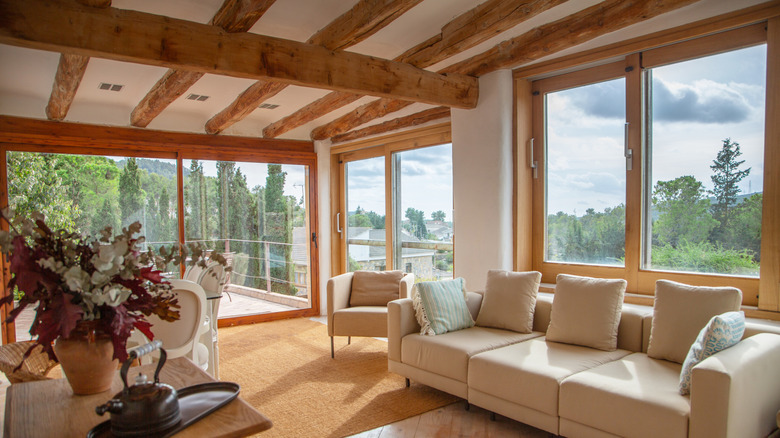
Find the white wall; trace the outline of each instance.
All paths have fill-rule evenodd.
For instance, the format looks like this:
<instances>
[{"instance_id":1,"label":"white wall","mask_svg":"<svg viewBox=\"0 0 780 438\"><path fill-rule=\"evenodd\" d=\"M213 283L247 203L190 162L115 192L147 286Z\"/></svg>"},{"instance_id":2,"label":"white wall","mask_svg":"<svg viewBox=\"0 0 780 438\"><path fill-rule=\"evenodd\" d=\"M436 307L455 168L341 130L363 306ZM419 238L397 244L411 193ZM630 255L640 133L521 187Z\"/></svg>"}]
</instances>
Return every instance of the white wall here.
<instances>
[{"instance_id":1,"label":"white wall","mask_svg":"<svg viewBox=\"0 0 780 438\"><path fill-rule=\"evenodd\" d=\"M481 77L479 81L480 93L477 108L469 110L451 109L452 127L455 257L454 262L455 276L465 278L468 290L483 290L488 269L512 269L512 149L512 115L513 95L511 70L501 70Z\"/></svg>"},{"instance_id":2,"label":"white wall","mask_svg":"<svg viewBox=\"0 0 780 438\"><path fill-rule=\"evenodd\" d=\"M329 182L330 180L330 149L331 143L329 139L325 141L315 141L314 145L317 156L318 163L317 168L318 200L318 214L319 228L317 231L319 247L318 258L319 256L319 283L320 305L320 315L327 315L327 295L326 287L331 271L331 238L330 231L331 227L330 190Z\"/></svg>"}]
</instances>

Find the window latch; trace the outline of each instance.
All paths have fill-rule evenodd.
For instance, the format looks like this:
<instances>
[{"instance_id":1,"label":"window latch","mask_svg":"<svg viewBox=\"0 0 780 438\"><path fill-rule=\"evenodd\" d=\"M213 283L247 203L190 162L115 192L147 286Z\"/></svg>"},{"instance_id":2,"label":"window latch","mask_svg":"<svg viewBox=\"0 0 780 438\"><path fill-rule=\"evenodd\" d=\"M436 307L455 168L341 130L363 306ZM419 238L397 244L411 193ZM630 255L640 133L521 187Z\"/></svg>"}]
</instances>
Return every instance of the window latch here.
<instances>
[{"instance_id":1,"label":"window latch","mask_svg":"<svg viewBox=\"0 0 780 438\"><path fill-rule=\"evenodd\" d=\"M336 229L337 233L342 233L342 230L340 224L340 213L339 211L336 215Z\"/></svg>"},{"instance_id":2,"label":"window latch","mask_svg":"<svg viewBox=\"0 0 780 438\"><path fill-rule=\"evenodd\" d=\"M316 232L312 232L311 235L311 239L315 246L315 249L318 249L317 235Z\"/></svg>"},{"instance_id":3,"label":"window latch","mask_svg":"<svg viewBox=\"0 0 780 438\"><path fill-rule=\"evenodd\" d=\"M538 176L538 163L534 158L534 138L531 138L529 144L530 142L530 158L529 160L530 164L530 168L533 169L533 177L535 180Z\"/></svg>"},{"instance_id":4,"label":"window latch","mask_svg":"<svg viewBox=\"0 0 780 438\"><path fill-rule=\"evenodd\" d=\"M631 172L632 166L633 150L629 148L629 124L627 121L624 126L624 156L626 159L626 170Z\"/></svg>"}]
</instances>

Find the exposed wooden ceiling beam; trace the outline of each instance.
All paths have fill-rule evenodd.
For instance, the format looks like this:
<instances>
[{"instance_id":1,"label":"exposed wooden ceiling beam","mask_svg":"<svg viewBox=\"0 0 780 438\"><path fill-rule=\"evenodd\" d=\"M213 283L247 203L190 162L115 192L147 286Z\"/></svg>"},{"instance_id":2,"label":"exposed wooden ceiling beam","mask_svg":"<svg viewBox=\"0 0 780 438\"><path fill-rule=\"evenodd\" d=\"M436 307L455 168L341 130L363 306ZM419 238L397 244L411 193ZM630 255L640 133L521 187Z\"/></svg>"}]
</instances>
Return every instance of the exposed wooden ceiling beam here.
<instances>
[{"instance_id":1,"label":"exposed wooden ceiling beam","mask_svg":"<svg viewBox=\"0 0 780 438\"><path fill-rule=\"evenodd\" d=\"M360 0L348 11L337 18L312 36L306 43L322 46L331 50L339 50L358 43L384 27L422 0ZM267 81L259 81L251 86L227 107L208 121L205 127L206 132L215 134L242 120L254 111L259 104L272 97L285 88L286 84L274 84Z\"/></svg>"},{"instance_id":2,"label":"exposed wooden ceiling beam","mask_svg":"<svg viewBox=\"0 0 780 438\"><path fill-rule=\"evenodd\" d=\"M515 0L489 0L462 14L444 26L439 34L408 50L394 60L423 68L427 67L472 47L542 12L568 0L530 0L519 2ZM263 131L265 137L274 138L290 130L323 116L356 100L362 96L340 92L332 92L333 96L326 96L330 106L323 106L320 101L316 101L300 109L294 113L267 126Z\"/></svg>"},{"instance_id":3,"label":"exposed wooden ceiling beam","mask_svg":"<svg viewBox=\"0 0 780 438\"><path fill-rule=\"evenodd\" d=\"M406 116L361 129L352 131L332 137L333 143L350 141L407 127L416 126L430 121L442 119L450 117L450 108L446 107L437 107Z\"/></svg>"},{"instance_id":4,"label":"exposed wooden ceiling beam","mask_svg":"<svg viewBox=\"0 0 780 438\"><path fill-rule=\"evenodd\" d=\"M311 133L312 140L324 140L333 136L347 132L367 122L400 110L414 103L409 101L387 98L382 98L363 105L331 122L316 128Z\"/></svg>"},{"instance_id":5,"label":"exposed wooden ceiling beam","mask_svg":"<svg viewBox=\"0 0 780 438\"><path fill-rule=\"evenodd\" d=\"M65 54L61 54L50 97L45 110L48 119L58 121L63 120L66 116L75 96L87 67L89 61L89 57L77 55Z\"/></svg>"},{"instance_id":6,"label":"exposed wooden ceiling beam","mask_svg":"<svg viewBox=\"0 0 780 438\"><path fill-rule=\"evenodd\" d=\"M201 72L185 70L169 69L163 76L150 90L133 110L131 114L131 125L138 127L145 127L174 101L182 95L205 74ZM209 23L220 27L228 32L247 32L276 0L226 0Z\"/></svg>"},{"instance_id":7,"label":"exposed wooden ceiling beam","mask_svg":"<svg viewBox=\"0 0 780 438\"><path fill-rule=\"evenodd\" d=\"M640 0L629 2L621 0L608 0L551 23L545 24L499 44L487 51L440 70L439 73L458 73L480 76L496 70L526 63L577 45L597 37L696 2L700 0ZM312 140L320 140L340 134L405 107L400 100L383 98L364 105L312 131Z\"/></svg>"},{"instance_id":8,"label":"exposed wooden ceiling beam","mask_svg":"<svg viewBox=\"0 0 780 438\"><path fill-rule=\"evenodd\" d=\"M423 68L437 63L477 45L539 14L563 3L569 0L489 0L455 18L444 26L439 34L410 49L395 59L400 62L405 62Z\"/></svg>"},{"instance_id":9,"label":"exposed wooden ceiling beam","mask_svg":"<svg viewBox=\"0 0 780 438\"><path fill-rule=\"evenodd\" d=\"M317 32L307 42L318 45L334 50L343 50L364 40L386 26L423 0L360 0L351 9L334 20L325 27Z\"/></svg>"},{"instance_id":10,"label":"exposed wooden ceiling beam","mask_svg":"<svg viewBox=\"0 0 780 438\"><path fill-rule=\"evenodd\" d=\"M263 131L263 136L267 138L275 138L282 134L316 119L323 115L354 102L363 97L362 95L337 91L331 92L323 97L309 104L289 115L265 127Z\"/></svg>"},{"instance_id":11,"label":"exposed wooden ceiling beam","mask_svg":"<svg viewBox=\"0 0 780 438\"><path fill-rule=\"evenodd\" d=\"M89 61L89 57L70 54L61 54L49 101L45 110L48 119L58 121L63 120L66 116L73 101ZM82 4L90 7L105 8L111 6L111 0L77 0Z\"/></svg>"},{"instance_id":12,"label":"exposed wooden ceiling beam","mask_svg":"<svg viewBox=\"0 0 780 438\"><path fill-rule=\"evenodd\" d=\"M474 108L478 98L478 84L476 78L458 74L442 75L416 68L410 65L348 52L335 52L319 46L249 33L228 33L218 27L130 10L88 8L75 3L40 0L0 0L0 43L30 48L101 57L115 60L191 70L237 77L278 81L291 84L397 98L462 108Z\"/></svg>"},{"instance_id":13,"label":"exposed wooden ceiling beam","mask_svg":"<svg viewBox=\"0 0 780 438\"><path fill-rule=\"evenodd\" d=\"M701 0L641 0L628 2L621 0L608 0L551 23L543 25L509 40L505 41L482 53L443 69L442 72L459 72L480 76L490 72L527 63L548 55L583 43L598 37L694 3Z\"/></svg>"}]
</instances>

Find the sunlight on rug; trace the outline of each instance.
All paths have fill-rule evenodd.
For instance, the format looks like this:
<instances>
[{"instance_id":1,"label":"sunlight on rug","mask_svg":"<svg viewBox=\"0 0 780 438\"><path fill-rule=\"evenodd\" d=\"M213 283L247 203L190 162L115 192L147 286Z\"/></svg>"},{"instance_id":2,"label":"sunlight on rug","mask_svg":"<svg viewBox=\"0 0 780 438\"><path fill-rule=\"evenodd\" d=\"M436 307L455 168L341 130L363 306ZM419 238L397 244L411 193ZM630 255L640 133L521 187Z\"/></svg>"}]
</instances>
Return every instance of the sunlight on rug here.
<instances>
[{"instance_id":1,"label":"sunlight on rug","mask_svg":"<svg viewBox=\"0 0 780 438\"><path fill-rule=\"evenodd\" d=\"M330 339L325 325L308 319L299 318L287 320L219 329L220 380L238 382L241 387L241 397L272 420L274 424L272 429L257 436L268 437L341 437L357 433L417 415L457 401L456 397L422 385L406 388L404 378L387 370L387 343L371 338L352 338L352 345L346 345L346 338L337 338L336 359L330 358Z\"/></svg>"}]
</instances>

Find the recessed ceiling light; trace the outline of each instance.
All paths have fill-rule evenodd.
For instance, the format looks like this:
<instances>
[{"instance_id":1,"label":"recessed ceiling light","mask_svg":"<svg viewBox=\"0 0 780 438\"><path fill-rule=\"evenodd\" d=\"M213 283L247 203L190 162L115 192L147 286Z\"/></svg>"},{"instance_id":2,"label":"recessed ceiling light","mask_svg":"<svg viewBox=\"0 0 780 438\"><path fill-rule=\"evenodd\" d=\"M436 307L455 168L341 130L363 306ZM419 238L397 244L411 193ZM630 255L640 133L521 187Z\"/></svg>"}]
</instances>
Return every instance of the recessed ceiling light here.
<instances>
[{"instance_id":1,"label":"recessed ceiling light","mask_svg":"<svg viewBox=\"0 0 780 438\"><path fill-rule=\"evenodd\" d=\"M99 89L104 90L113 91L117 92L121 91L124 86L124 85L105 83L100 83L99 85Z\"/></svg>"},{"instance_id":2,"label":"recessed ceiling light","mask_svg":"<svg viewBox=\"0 0 780 438\"><path fill-rule=\"evenodd\" d=\"M191 100L202 101L206 101L209 97L210 96L194 94L189 94L186 99Z\"/></svg>"},{"instance_id":3,"label":"recessed ceiling light","mask_svg":"<svg viewBox=\"0 0 780 438\"><path fill-rule=\"evenodd\" d=\"M272 110L278 108L279 106L280 105L276 104L263 103L258 106L259 109L267 109Z\"/></svg>"}]
</instances>

